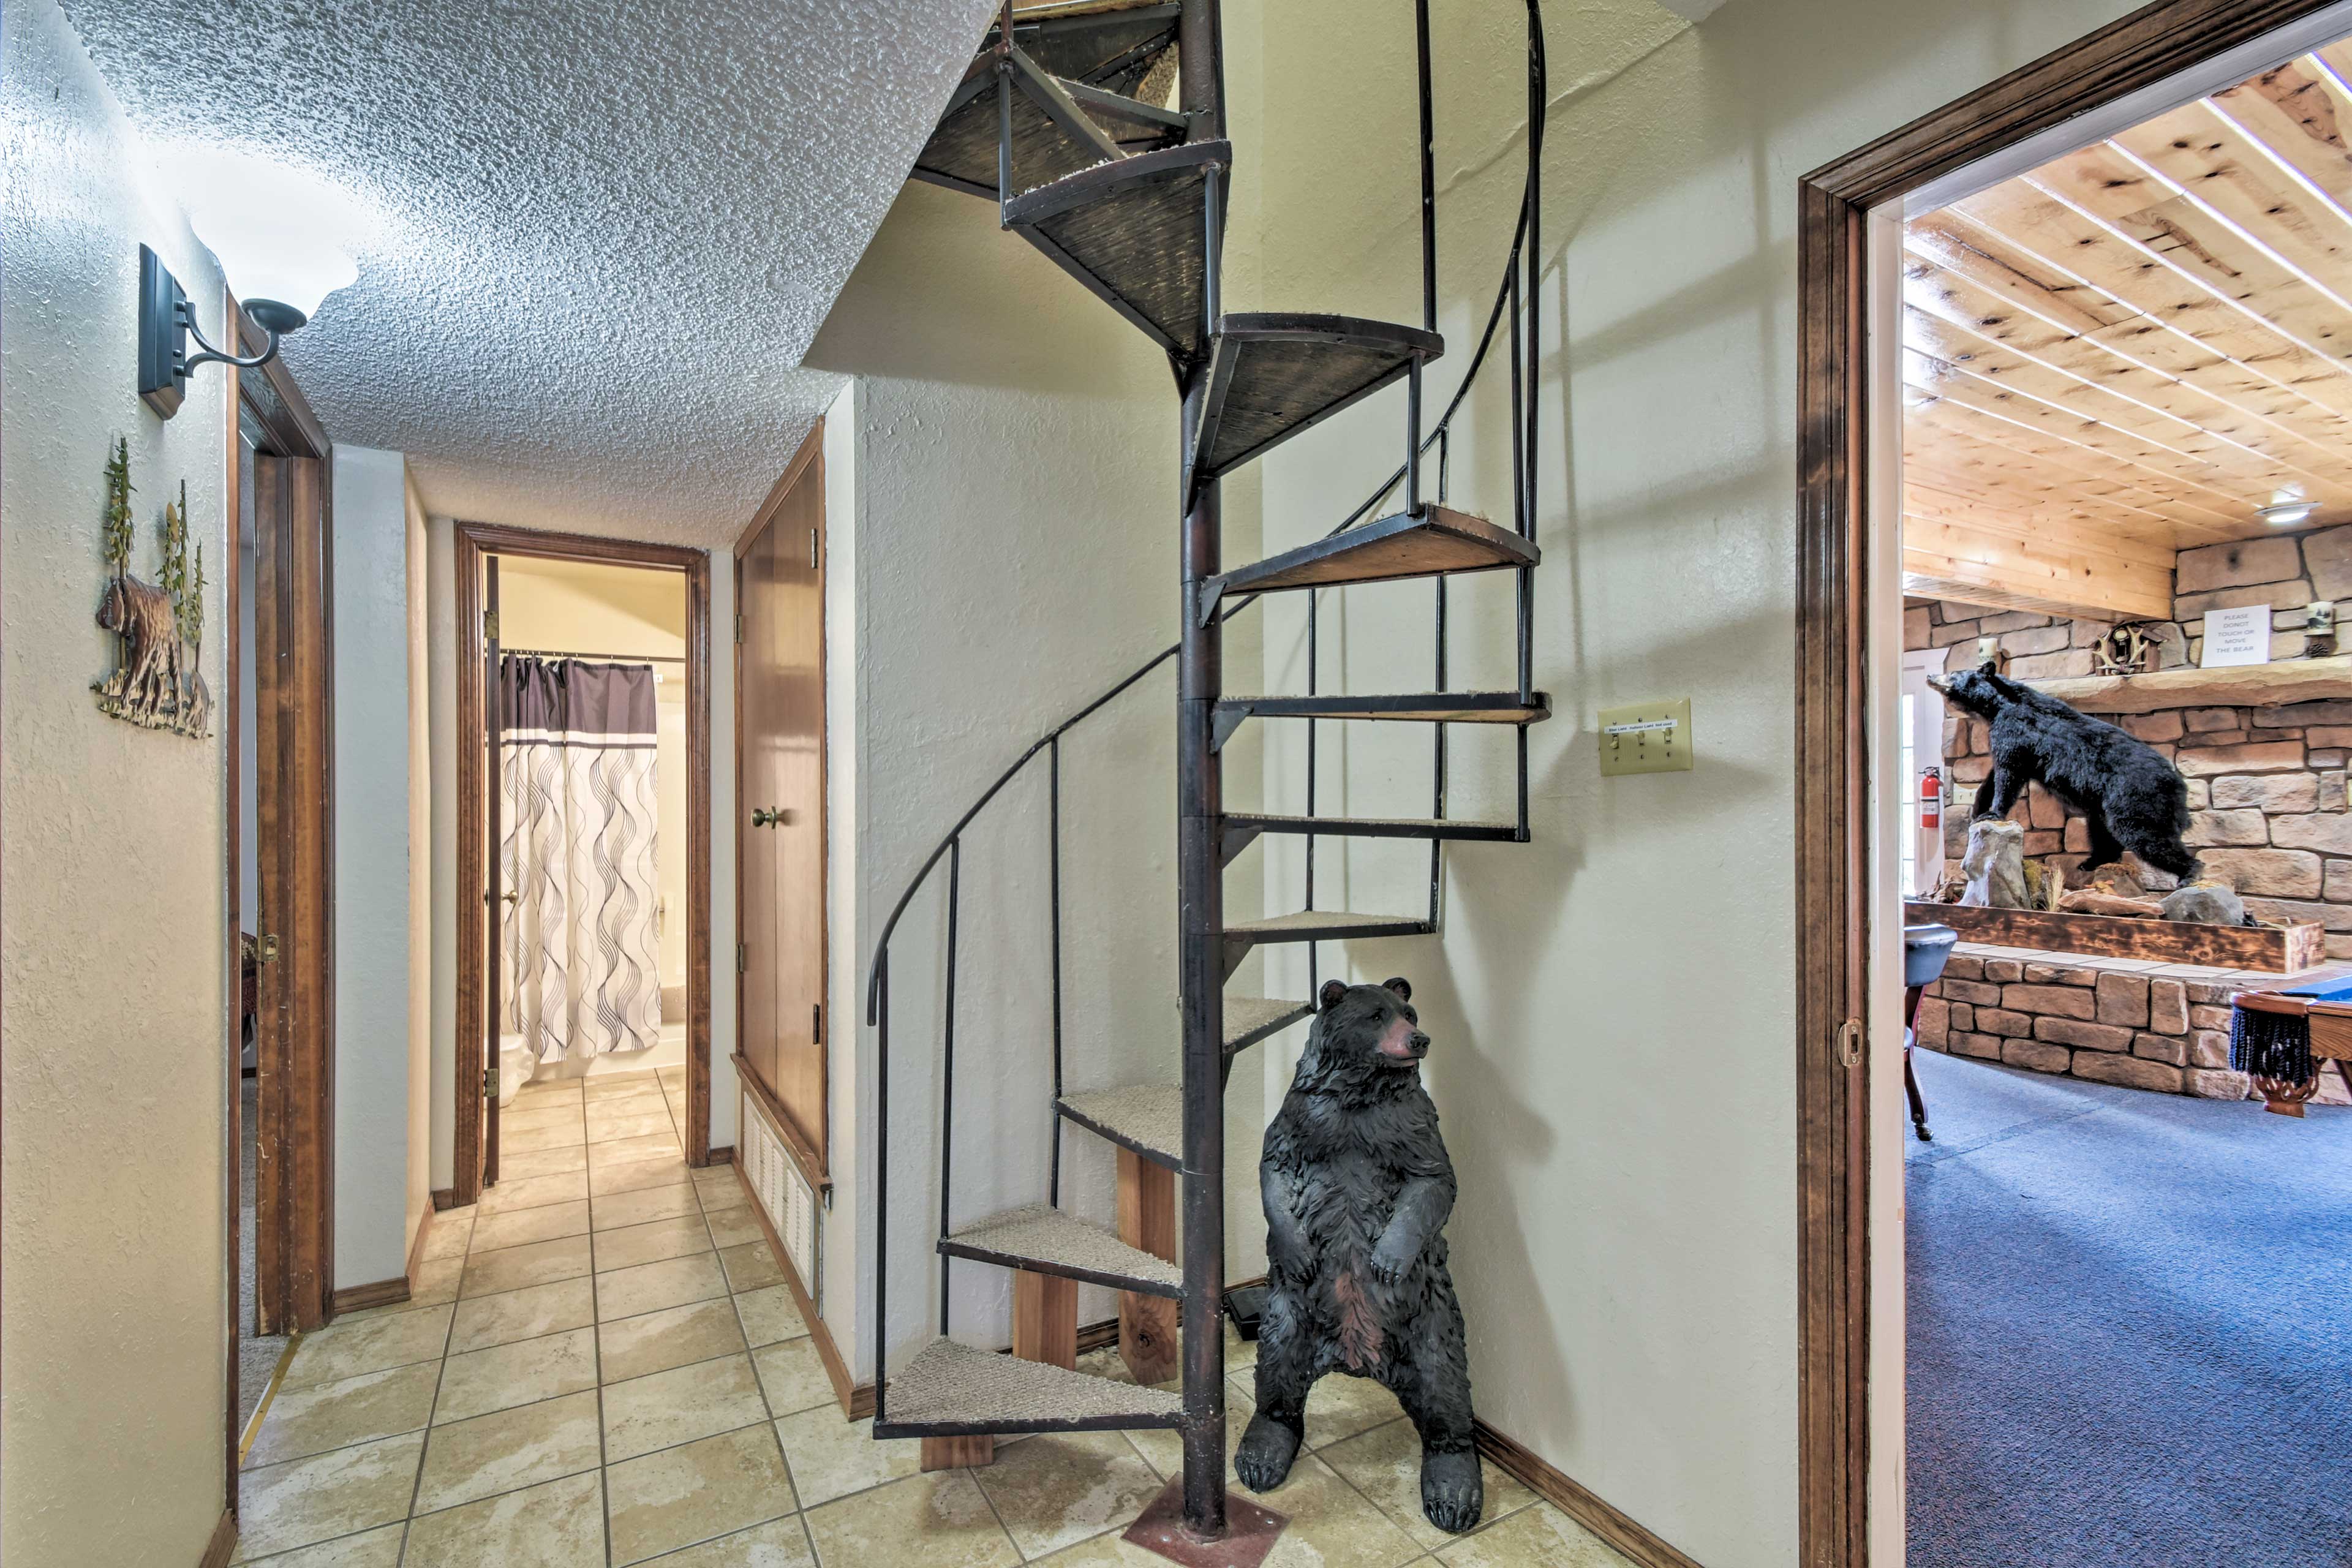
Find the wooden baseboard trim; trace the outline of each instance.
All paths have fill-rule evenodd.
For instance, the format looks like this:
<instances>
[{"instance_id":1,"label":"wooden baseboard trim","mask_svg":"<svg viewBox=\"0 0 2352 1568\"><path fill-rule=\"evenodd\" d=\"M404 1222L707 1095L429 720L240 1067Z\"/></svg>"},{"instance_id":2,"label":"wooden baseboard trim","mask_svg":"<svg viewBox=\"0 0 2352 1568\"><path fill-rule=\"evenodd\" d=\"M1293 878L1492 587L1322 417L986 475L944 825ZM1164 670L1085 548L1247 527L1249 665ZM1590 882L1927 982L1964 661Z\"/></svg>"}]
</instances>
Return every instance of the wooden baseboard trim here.
<instances>
[{"instance_id":1,"label":"wooden baseboard trim","mask_svg":"<svg viewBox=\"0 0 2352 1568\"><path fill-rule=\"evenodd\" d=\"M873 1415L875 1407L874 1385L856 1384L798 1273L787 1250L751 1189L749 1174L740 1164L732 1166L743 1189L749 1208L759 1224L811 1336L846 1419L855 1421Z\"/></svg>"},{"instance_id":2,"label":"wooden baseboard trim","mask_svg":"<svg viewBox=\"0 0 2352 1568\"><path fill-rule=\"evenodd\" d=\"M404 1275L353 1287L335 1289L331 1293L329 1305L330 1317L404 1301L411 1298L410 1279Z\"/></svg>"},{"instance_id":3,"label":"wooden baseboard trim","mask_svg":"<svg viewBox=\"0 0 2352 1568\"><path fill-rule=\"evenodd\" d=\"M1482 1420L1475 1422L1475 1442L1482 1455L1592 1532L1641 1568L1702 1568L1696 1562L1516 1441Z\"/></svg>"},{"instance_id":4,"label":"wooden baseboard trim","mask_svg":"<svg viewBox=\"0 0 2352 1568\"><path fill-rule=\"evenodd\" d=\"M436 1211L429 1204L423 1213L405 1263L405 1278L413 1289L423 1261L425 1245L434 1226Z\"/></svg>"},{"instance_id":5,"label":"wooden baseboard trim","mask_svg":"<svg viewBox=\"0 0 2352 1568\"><path fill-rule=\"evenodd\" d=\"M714 1146L708 1151L708 1163L714 1165L734 1163L735 1147L731 1145L725 1146Z\"/></svg>"},{"instance_id":6,"label":"wooden baseboard trim","mask_svg":"<svg viewBox=\"0 0 2352 1568\"><path fill-rule=\"evenodd\" d=\"M198 1568L226 1568L235 1550L238 1536L236 1521L234 1512L225 1510L217 1522L199 1563Z\"/></svg>"},{"instance_id":7,"label":"wooden baseboard trim","mask_svg":"<svg viewBox=\"0 0 2352 1568\"><path fill-rule=\"evenodd\" d=\"M455 1206L455 1195L453 1188L434 1189L430 1195L432 1208L437 1212L446 1211Z\"/></svg>"}]
</instances>

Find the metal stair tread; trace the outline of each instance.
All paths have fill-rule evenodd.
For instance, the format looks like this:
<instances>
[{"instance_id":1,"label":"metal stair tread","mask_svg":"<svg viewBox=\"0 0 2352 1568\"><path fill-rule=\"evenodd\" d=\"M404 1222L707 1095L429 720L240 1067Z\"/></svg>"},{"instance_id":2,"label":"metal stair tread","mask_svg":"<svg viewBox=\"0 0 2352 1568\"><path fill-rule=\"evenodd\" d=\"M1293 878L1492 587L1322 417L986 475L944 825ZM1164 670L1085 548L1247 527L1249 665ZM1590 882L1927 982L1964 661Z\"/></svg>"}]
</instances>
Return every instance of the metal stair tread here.
<instances>
[{"instance_id":1,"label":"metal stair tread","mask_svg":"<svg viewBox=\"0 0 2352 1568\"><path fill-rule=\"evenodd\" d=\"M1228 695L1216 702L1218 712L1261 718L1299 718L1454 723L1531 724L1551 717L1549 694L1538 691L1523 703L1516 691L1476 691L1288 696Z\"/></svg>"},{"instance_id":2,"label":"metal stair tread","mask_svg":"<svg viewBox=\"0 0 2352 1568\"><path fill-rule=\"evenodd\" d=\"M1229 812L1223 820L1229 826L1269 833L1464 840L1513 839L1518 831L1515 821L1387 817L1314 816Z\"/></svg>"},{"instance_id":3,"label":"metal stair tread","mask_svg":"<svg viewBox=\"0 0 2352 1568\"><path fill-rule=\"evenodd\" d=\"M1060 76L1128 93L1174 45L1179 6L1160 0L1109 0L1087 5L1016 6L1013 16L1014 42L1048 69ZM982 50L993 46L999 29L992 20Z\"/></svg>"},{"instance_id":4,"label":"metal stair tread","mask_svg":"<svg viewBox=\"0 0 2352 1568\"><path fill-rule=\"evenodd\" d=\"M937 1247L941 1253L1157 1295L1180 1296L1183 1277L1177 1266L1127 1244L1108 1230L1047 1205L1032 1205L1005 1212L942 1237Z\"/></svg>"},{"instance_id":5,"label":"metal stair tread","mask_svg":"<svg viewBox=\"0 0 2352 1568\"><path fill-rule=\"evenodd\" d=\"M992 198L997 195L999 126L997 87L993 83L945 114L918 156L911 174L916 178ZM1098 149L1077 142L1025 92L1014 89L1013 104L1013 166L1016 178L1050 181L1103 162Z\"/></svg>"},{"instance_id":6,"label":"metal stair tread","mask_svg":"<svg viewBox=\"0 0 2352 1568\"><path fill-rule=\"evenodd\" d=\"M1188 453L1187 473L1193 487L1230 471L1405 375L1415 363L1434 359L1443 353L1443 338L1418 327L1339 315L1304 313L1248 313L1220 316L1212 342L1207 390Z\"/></svg>"},{"instance_id":7,"label":"metal stair tread","mask_svg":"<svg viewBox=\"0 0 2352 1568\"><path fill-rule=\"evenodd\" d=\"M1211 579L1204 597L1322 587L1538 565L1541 552L1533 542L1474 515L1431 503L1421 514L1401 513L1286 551Z\"/></svg>"},{"instance_id":8,"label":"metal stair tread","mask_svg":"<svg viewBox=\"0 0 2352 1568\"><path fill-rule=\"evenodd\" d=\"M1181 1417L1181 1394L1068 1370L1046 1363L1027 1361L940 1338L933 1341L887 1380L873 1434L875 1437L1101 1429L1174 1426Z\"/></svg>"},{"instance_id":9,"label":"metal stair tread","mask_svg":"<svg viewBox=\"0 0 2352 1568\"><path fill-rule=\"evenodd\" d=\"M1002 220L1171 354L1190 360L1202 349L1207 246L1202 214L1208 168L1231 166L1230 142L1202 140L1095 165L1010 198L1003 208Z\"/></svg>"}]
</instances>

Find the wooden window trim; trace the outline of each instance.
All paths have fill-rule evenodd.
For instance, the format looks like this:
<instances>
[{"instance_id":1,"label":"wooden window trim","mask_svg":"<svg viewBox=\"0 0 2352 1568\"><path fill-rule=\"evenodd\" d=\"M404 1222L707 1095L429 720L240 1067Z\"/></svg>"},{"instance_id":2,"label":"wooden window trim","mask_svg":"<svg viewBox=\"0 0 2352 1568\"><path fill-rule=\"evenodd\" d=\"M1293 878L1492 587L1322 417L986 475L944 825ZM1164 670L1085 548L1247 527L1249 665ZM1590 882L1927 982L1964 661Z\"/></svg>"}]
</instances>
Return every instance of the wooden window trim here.
<instances>
[{"instance_id":1,"label":"wooden window trim","mask_svg":"<svg viewBox=\"0 0 2352 1568\"><path fill-rule=\"evenodd\" d=\"M1840 1061L1841 1025L1867 1017L1869 902L1866 657L1867 507L1866 216L1870 210L2047 130L2326 8L2334 0L2159 0L1803 176L1800 183L1795 879L1800 1254L1800 1561L1807 1568L1861 1568L1868 1562L1870 1052L1851 1069Z\"/></svg>"}]
</instances>

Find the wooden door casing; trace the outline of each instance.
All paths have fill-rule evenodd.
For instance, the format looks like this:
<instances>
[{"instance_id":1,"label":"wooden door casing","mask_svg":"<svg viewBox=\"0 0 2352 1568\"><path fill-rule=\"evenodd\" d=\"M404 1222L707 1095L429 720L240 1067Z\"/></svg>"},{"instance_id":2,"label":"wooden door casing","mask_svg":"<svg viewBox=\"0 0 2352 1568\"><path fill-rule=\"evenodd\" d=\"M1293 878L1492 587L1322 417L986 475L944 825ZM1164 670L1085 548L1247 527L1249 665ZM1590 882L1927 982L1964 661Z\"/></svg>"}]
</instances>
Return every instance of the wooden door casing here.
<instances>
[{"instance_id":1,"label":"wooden door casing","mask_svg":"<svg viewBox=\"0 0 2352 1568\"><path fill-rule=\"evenodd\" d=\"M738 547L738 838L740 927L744 965L739 986L742 1068L779 1121L813 1184L826 1184L828 1115L826 984L824 546L824 468L820 421Z\"/></svg>"},{"instance_id":2,"label":"wooden door casing","mask_svg":"<svg viewBox=\"0 0 2352 1568\"><path fill-rule=\"evenodd\" d=\"M685 1147L688 1163L700 1167L728 1153L710 1145L709 1061L711 1022L710 713L709 552L698 548L550 532L461 521L454 522L457 668L472 672L487 668L483 567L488 555L613 563L681 573L687 595L688 777L687 954L688 1001ZM457 816L476 828L458 835L456 887L457 1038L455 1043L452 1205L468 1205L478 1198L484 1173L484 1069L494 1058L495 1042L486 1038L487 868L487 767L485 682L468 678L457 682Z\"/></svg>"},{"instance_id":3,"label":"wooden door casing","mask_svg":"<svg viewBox=\"0 0 2352 1568\"><path fill-rule=\"evenodd\" d=\"M261 1332L279 1333L319 1327L328 1320L331 1295L331 1167L327 1140L332 1106L328 982L327 650L323 633L327 580L323 464L313 458L257 455L255 460L256 601L254 608L257 938L277 955L259 966L257 1027L257 1150L256 1219L257 1311Z\"/></svg>"}]
</instances>

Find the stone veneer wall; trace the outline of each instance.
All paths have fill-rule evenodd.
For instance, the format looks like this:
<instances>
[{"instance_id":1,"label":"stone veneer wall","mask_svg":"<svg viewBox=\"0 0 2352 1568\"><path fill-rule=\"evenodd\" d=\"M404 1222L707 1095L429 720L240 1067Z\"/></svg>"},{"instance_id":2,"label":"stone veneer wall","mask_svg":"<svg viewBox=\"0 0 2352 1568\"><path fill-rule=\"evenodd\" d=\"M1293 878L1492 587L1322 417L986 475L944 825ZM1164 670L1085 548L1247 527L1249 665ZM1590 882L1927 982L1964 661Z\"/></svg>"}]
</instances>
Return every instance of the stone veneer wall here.
<instances>
[{"instance_id":1,"label":"stone veneer wall","mask_svg":"<svg viewBox=\"0 0 2352 1568\"><path fill-rule=\"evenodd\" d=\"M2352 755L2352 700L2326 700L2268 708L2189 707L2114 720L2177 763L2187 780L2192 817L2189 838L2209 871L2229 879L2261 920L2315 920L2326 927L2329 957L2352 957L2352 812L2347 812L2347 755ZM2015 679L2053 679L2090 673L2090 643L2102 626L1938 601L1911 601L1906 611L1906 647L1964 647L1953 668L1964 668L1979 636L1999 636ZM1948 712L1943 739L1949 804L1944 816L1946 856L1954 868L1966 846L1969 803L1991 767L1984 723ZM2011 815L2027 826L2026 854L2052 857L2071 874L2088 849L2086 824L2036 785ZM2294 552L2299 541L2289 536L2182 552L2183 581L2204 582L2218 566L2187 570L2192 560L2219 552L2264 555L2246 571L2281 571L2280 545ZM2352 527L2308 536L2310 540L2343 538L2347 573L2352 573ZM2168 665L2184 663L2189 644L2178 637L2164 649ZM2310 584L2300 580L2298 609L2278 612L2299 627ZM2173 885L2170 877L2143 867L2145 884L2158 890ZM2178 603L2205 607L2224 590L2189 594ZM2289 634L2273 632L2273 658L2283 658Z\"/></svg>"},{"instance_id":2,"label":"stone veneer wall","mask_svg":"<svg viewBox=\"0 0 2352 1568\"><path fill-rule=\"evenodd\" d=\"M2246 979L2224 970L2073 955L2039 956L2018 950L1962 943L1948 960L1943 977L1923 994L1915 1023L1919 1047L2039 1071L2153 1090L2232 1100L2253 1097L2249 1079L2229 1068L2231 1001L2242 991L2277 983L2270 978ZM2349 1099L2336 1074L2325 1074L2315 1102L2341 1104ZM2306 983L2324 974L2347 973L2340 968L2299 977Z\"/></svg>"}]
</instances>

